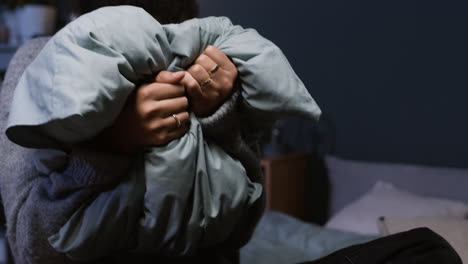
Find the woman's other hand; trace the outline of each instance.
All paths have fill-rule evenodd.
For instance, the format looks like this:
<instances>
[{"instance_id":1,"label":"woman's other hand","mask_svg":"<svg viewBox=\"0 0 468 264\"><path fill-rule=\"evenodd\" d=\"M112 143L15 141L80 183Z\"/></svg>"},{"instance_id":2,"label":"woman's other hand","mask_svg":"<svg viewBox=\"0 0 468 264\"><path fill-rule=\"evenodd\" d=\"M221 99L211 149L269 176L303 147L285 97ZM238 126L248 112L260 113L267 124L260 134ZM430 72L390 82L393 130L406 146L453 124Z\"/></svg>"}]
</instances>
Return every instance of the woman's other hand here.
<instances>
[{"instance_id":1,"label":"woman's other hand","mask_svg":"<svg viewBox=\"0 0 468 264\"><path fill-rule=\"evenodd\" d=\"M123 110L113 125L105 129L98 138L117 150L128 153L137 151L140 147L165 145L171 141L184 135L188 129L189 112L187 112L188 104L188 100L185 94L185 90L181 82L185 76L185 72L178 72L174 73L167 71L162 71L157 75L154 83L145 84L138 88L134 94L129 98Z\"/></svg>"},{"instance_id":2,"label":"woman's other hand","mask_svg":"<svg viewBox=\"0 0 468 264\"><path fill-rule=\"evenodd\" d=\"M214 46L208 46L203 53L199 56L195 62L187 71L181 83L185 86L190 102L191 110L199 117L205 117L215 112L218 108L232 93L234 85L238 75L237 68L223 52Z\"/></svg>"}]
</instances>

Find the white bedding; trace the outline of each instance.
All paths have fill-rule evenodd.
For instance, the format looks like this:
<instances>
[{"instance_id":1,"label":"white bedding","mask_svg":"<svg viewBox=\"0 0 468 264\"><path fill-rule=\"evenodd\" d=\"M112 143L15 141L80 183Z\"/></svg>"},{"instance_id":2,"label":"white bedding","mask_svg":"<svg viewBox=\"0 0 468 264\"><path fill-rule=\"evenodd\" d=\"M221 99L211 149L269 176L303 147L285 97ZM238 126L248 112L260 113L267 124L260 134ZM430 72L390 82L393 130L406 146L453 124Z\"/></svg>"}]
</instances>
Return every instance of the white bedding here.
<instances>
[{"instance_id":1,"label":"white bedding","mask_svg":"<svg viewBox=\"0 0 468 264\"><path fill-rule=\"evenodd\" d=\"M355 232L363 234L379 234L377 223L380 217L402 217L433 216L456 217L464 219L468 214L468 205L458 201L417 195L408 191L399 188L387 182L380 181L375 184L373 188L356 200L351 202L336 214L327 222L326 227L336 228L341 230Z\"/></svg>"},{"instance_id":2,"label":"white bedding","mask_svg":"<svg viewBox=\"0 0 468 264\"><path fill-rule=\"evenodd\" d=\"M304 222L295 218L279 212L267 212L262 218L254 234L252 239L245 247L241 249L241 264L288 264L314 260L331 253L337 250L348 246L366 242L378 236L369 236L326 228L313 224Z\"/></svg>"}]
</instances>

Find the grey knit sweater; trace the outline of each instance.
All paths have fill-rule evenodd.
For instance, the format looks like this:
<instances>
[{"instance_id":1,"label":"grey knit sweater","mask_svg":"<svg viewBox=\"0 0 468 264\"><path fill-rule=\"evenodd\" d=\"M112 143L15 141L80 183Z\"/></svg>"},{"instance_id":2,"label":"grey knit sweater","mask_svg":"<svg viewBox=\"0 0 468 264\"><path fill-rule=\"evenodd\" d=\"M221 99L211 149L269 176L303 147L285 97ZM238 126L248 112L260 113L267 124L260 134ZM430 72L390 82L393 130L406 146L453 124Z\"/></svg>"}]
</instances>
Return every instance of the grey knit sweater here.
<instances>
[{"instance_id":1,"label":"grey knit sweater","mask_svg":"<svg viewBox=\"0 0 468 264\"><path fill-rule=\"evenodd\" d=\"M0 95L0 191L4 206L7 223L7 237L16 263L46 263L50 264L73 263L63 254L56 252L47 241L48 236L56 233L59 229L78 208L92 199L101 191L112 186L114 180L101 177L108 174L98 172L105 170L125 171L125 167L129 162L130 157L91 150L80 150L70 155L67 167L59 174L47 177L40 174L32 161L35 150L25 149L10 142L4 134L10 106L16 85L25 69L34 59L48 40L48 38L39 38L28 42L19 49L9 65ZM259 132L269 127L258 127L257 123L252 115L248 107L241 103L239 92L235 94L211 116L200 120L207 138L218 143L230 154L242 162L250 178L256 182L262 182L258 158L255 143ZM248 217L245 223L239 223L238 230L253 229L261 214L264 203L264 197L247 213ZM134 263L144 263L141 256L132 256L126 253L120 253L98 263L117 263L125 261L138 261ZM223 249L218 249L219 254L209 254L212 261L222 262ZM247 242L250 237L245 236L232 243L234 248ZM186 260L189 262L207 260L205 255L199 258ZM238 116L251 116L242 120ZM173 261L163 260L166 264ZM155 262L154 256L151 262Z\"/></svg>"}]
</instances>

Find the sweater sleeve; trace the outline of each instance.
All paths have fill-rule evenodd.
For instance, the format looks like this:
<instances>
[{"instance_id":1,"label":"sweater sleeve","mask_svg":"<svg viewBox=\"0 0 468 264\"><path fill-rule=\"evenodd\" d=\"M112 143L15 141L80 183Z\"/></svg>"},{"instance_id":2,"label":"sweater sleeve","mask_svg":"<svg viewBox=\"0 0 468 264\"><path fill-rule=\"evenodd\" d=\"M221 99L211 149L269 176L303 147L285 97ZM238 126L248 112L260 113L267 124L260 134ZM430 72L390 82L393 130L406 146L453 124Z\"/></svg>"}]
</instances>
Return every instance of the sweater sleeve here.
<instances>
[{"instance_id":1,"label":"sweater sleeve","mask_svg":"<svg viewBox=\"0 0 468 264\"><path fill-rule=\"evenodd\" d=\"M233 133L240 132L244 142L250 145L255 144L263 133L271 129L275 121L282 116L290 115L313 119L318 119L321 113L319 108L291 66L279 47L270 41L262 37L259 33L252 29L245 29L237 25L233 25L228 18L218 17L205 18L191 23L186 23L185 27L201 28L197 30L191 30L200 33L200 38L217 47L232 59L239 72L239 77L236 94L211 116L202 121L205 134L210 138L218 142L228 143L234 139ZM177 33L177 29L174 25L173 28L167 28L168 31Z\"/></svg>"},{"instance_id":2,"label":"sweater sleeve","mask_svg":"<svg viewBox=\"0 0 468 264\"><path fill-rule=\"evenodd\" d=\"M243 99L240 91L239 82L236 82L235 87L235 91L228 100L223 103L212 115L199 119L205 135L210 139L226 147L238 143L236 139L240 137L253 151L261 136L272 128L275 120L272 116L266 113L264 114L260 111L249 106Z\"/></svg>"},{"instance_id":3,"label":"sweater sleeve","mask_svg":"<svg viewBox=\"0 0 468 264\"><path fill-rule=\"evenodd\" d=\"M204 132L206 136L213 138L217 141L223 139L218 137L225 137L225 135L238 127L237 121L238 115L237 110L239 101L240 93L237 88L234 93L212 114L210 116L199 118L201 124Z\"/></svg>"},{"instance_id":4,"label":"sweater sleeve","mask_svg":"<svg viewBox=\"0 0 468 264\"><path fill-rule=\"evenodd\" d=\"M57 156L47 157L51 162L47 163L57 171L45 177L44 171L46 167L39 168L34 161L40 153L35 150L27 149L14 144L7 139L4 133L0 133L0 148L5 155L0 156L0 190L3 202L7 224L7 237L10 248L17 263L46 263L50 264L71 263L65 255L54 250L50 245L47 238L58 230L78 208L85 204L100 191L111 183L113 179L99 177L99 175L112 175L101 171L107 168L103 166L102 162L93 162L88 159L95 159L84 149L74 149L71 156L57 152ZM26 68L35 58L49 39L45 38L38 38L30 41L23 45L14 56L8 68L0 95L0 130L4 131L13 94L18 81ZM125 165L118 156L113 164L120 164Z\"/></svg>"}]
</instances>

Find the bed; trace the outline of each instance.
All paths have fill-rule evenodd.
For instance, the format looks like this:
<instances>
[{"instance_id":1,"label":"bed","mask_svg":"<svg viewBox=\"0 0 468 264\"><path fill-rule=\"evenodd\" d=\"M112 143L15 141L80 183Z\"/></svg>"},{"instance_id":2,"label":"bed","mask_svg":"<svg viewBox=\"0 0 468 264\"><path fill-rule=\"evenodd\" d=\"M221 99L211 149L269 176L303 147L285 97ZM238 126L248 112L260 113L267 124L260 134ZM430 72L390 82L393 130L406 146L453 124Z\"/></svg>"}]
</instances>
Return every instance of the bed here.
<instances>
[{"instance_id":1,"label":"bed","mask_svg":"<svg viewBox=\"0 0 468 264\"><path fill-rule=\"evenodd\" d=\"M312 182L308 187L310 194L307 203L309 216L302 220L280 212L269 211L264 215L251 241L241 250L241 263L298 263L319 258L343 247L371 240L383 236L423 226L431 228L449 241L466 263L468 259L468 191L468 169L394 162L366 161L341 158L335 154L335 126L326 114L319 125L295 119L285 119L279 129L292 129L292 134L284 133L282 140L287 149L297 151L306 151L310 153L309 174ZM298 138L305 138L297 133L311 135L311 142L295 144Z\"/></svg>"},{"instance_id":2,"label":"bed","mask_svg":"<svg viewBox=\"0 0 468 264\"><path fill-rule=\"evenodd\" d=\"M299 70L315 73L303 77L305 82L318 91L311 91L326 112L319 125L292 119L283 122L283 143L292 150L311 153L310 183L306 221L277 212L266 212L252 239L241 251L241 263L295 263L318 258L340 248L408 228L423 225L432 226L452 236L454 226L459 235L455 237L456 249L466 262L466 233L465 206L468 202L468 175L466 128L466 71L460 75L456 70L466 63L465 46L449 46L444 43L463 43L463 34L451 34L466 23L451 20L453 16L445 16L445 26L440 26L437 14L421 20L430 25L427 31L419 30L419 22L409 27L407 22L413 22L413 14L420 11L419 5L383 9L389 13L376 15L374 5L352 5L351 11L332 1L320 3L340 10L331 15L320 8L313 9L320 14L306 16L313 21L303 25L311 32L314 44L309 47L313 55L302 57L317 59L314 65L293 65ZM383 30L379 23L387 26L385 19L392 19L400 9L398 30ZM411 205L410 201L417 205L408 207L421 209L417 216L396 210L402 204ZM393 49L402 31L416 51L404 45L399 49ZM365 18L354 20L350 19L365 6L370 6ZM385 192L379 203L369 205L368 201ZM449 51L449 57L432 51L444 48ZM407 203L399 202L385 197L406 198ZM440 86L449 91L445 96L440 96ZM363 43L372 43L374 48L369 52ZM374 206L384 211L366 210L366 206ZM427 57L437 62L422 65ZM347 25L347 35L340 30L342 25ZM327 25L323 27L310 28L315 20L317 25ZM432 9L441 10L438 3ZM433 126L435 116L439 125ZM375 93L377 84L382 89ZM363 218L367 224L360 225ZM390 80L382 84L380 80ZM387 207L381 205L386 201Z\"/></svg>"},{"instance_id":3,"label":"bed","mask_svg":"<svg viewBox=\"0 0 468 264\"><path fill-rule=\"evenodd\" d=\"M283 41L284 48L292 55L297 55L292 65L302 72L301 77L325 113L319 125L291 119L286 120L280 127L283 149L312 153L310 177L313 182L307 187L311 196L307 198L309 221L342 230L367 231L369 227L380 235L420 225L430 226L454 238L451 242L467 264L466 254L467 220L462 216L464 205L468 204L468 147L466 45L466 1L452 1L442 4L437 1L308 1L289 9L297 17L282 23L297 25L297 32L308 32L300 41L292 41L281 31L271 31L271 35ZM283 13L282 5L278 5L276 15L259 19L252 16L239 18L268 28ZM418 216L410 215L411 211L397 210L405 203L380 195L380 201L371 198L383 193L390 197L407 198L406 205L417 204L410 207L418 209ZM269 259L270 263L288 263L278 258L278 262ZM384 209L377 213L367 207ZM368 219L367 224L359 225L361 219ZM213 13L225 11L218 6ZM286 228L279 226L271 232ZM302 26L296 21L305 21ZM301 248L292 244L288 247ZM251 247L246 252L254 252ZM279 246L275 252L282 251Z\"/></svg>"},{"instance_id":4,"label":"bed","mask_svg":"<svg viewBox=\"0 0 468 264\"><path fill-rule=\"evenodd\" d=\"M317 259L343 247L365 242L389 233L393 233L417 226L432 226L453 237L455 230L459 235L453 243L459 254L466 260L468 249L468 225L463 216L467 214L468 194L466 190L468 183L468 169L461 169L389 162L361 161L339 158L336 154L335 126L328 116L324 115L319 125L296 119L285 119L282 124L282 128L293 132L283 136L283 142L290 151L310 152L310 177L312 181L308 189L310 194L305 220L296 218L280 212L267 211L261 220L251 240L241 251L241 263L297 263ZM376 200L383 190L387 196L400 198L399 205L403 196L407 205L416 204L426 217L416 216L406 216L388 200L380 198L381 202L373 205L384 210L379 212L363 209L367 199ZM307 142L295 142L297 138L310 138ZM378 219L382 216L386 216L385 225ZM368 221L366 225L359 225L363 219ZM382 207L382 201L387 203L387 207ZM375 230L369 232L369 225ZM441 202L440 198L449 199Z\"/></svg>"}]
</instances>

